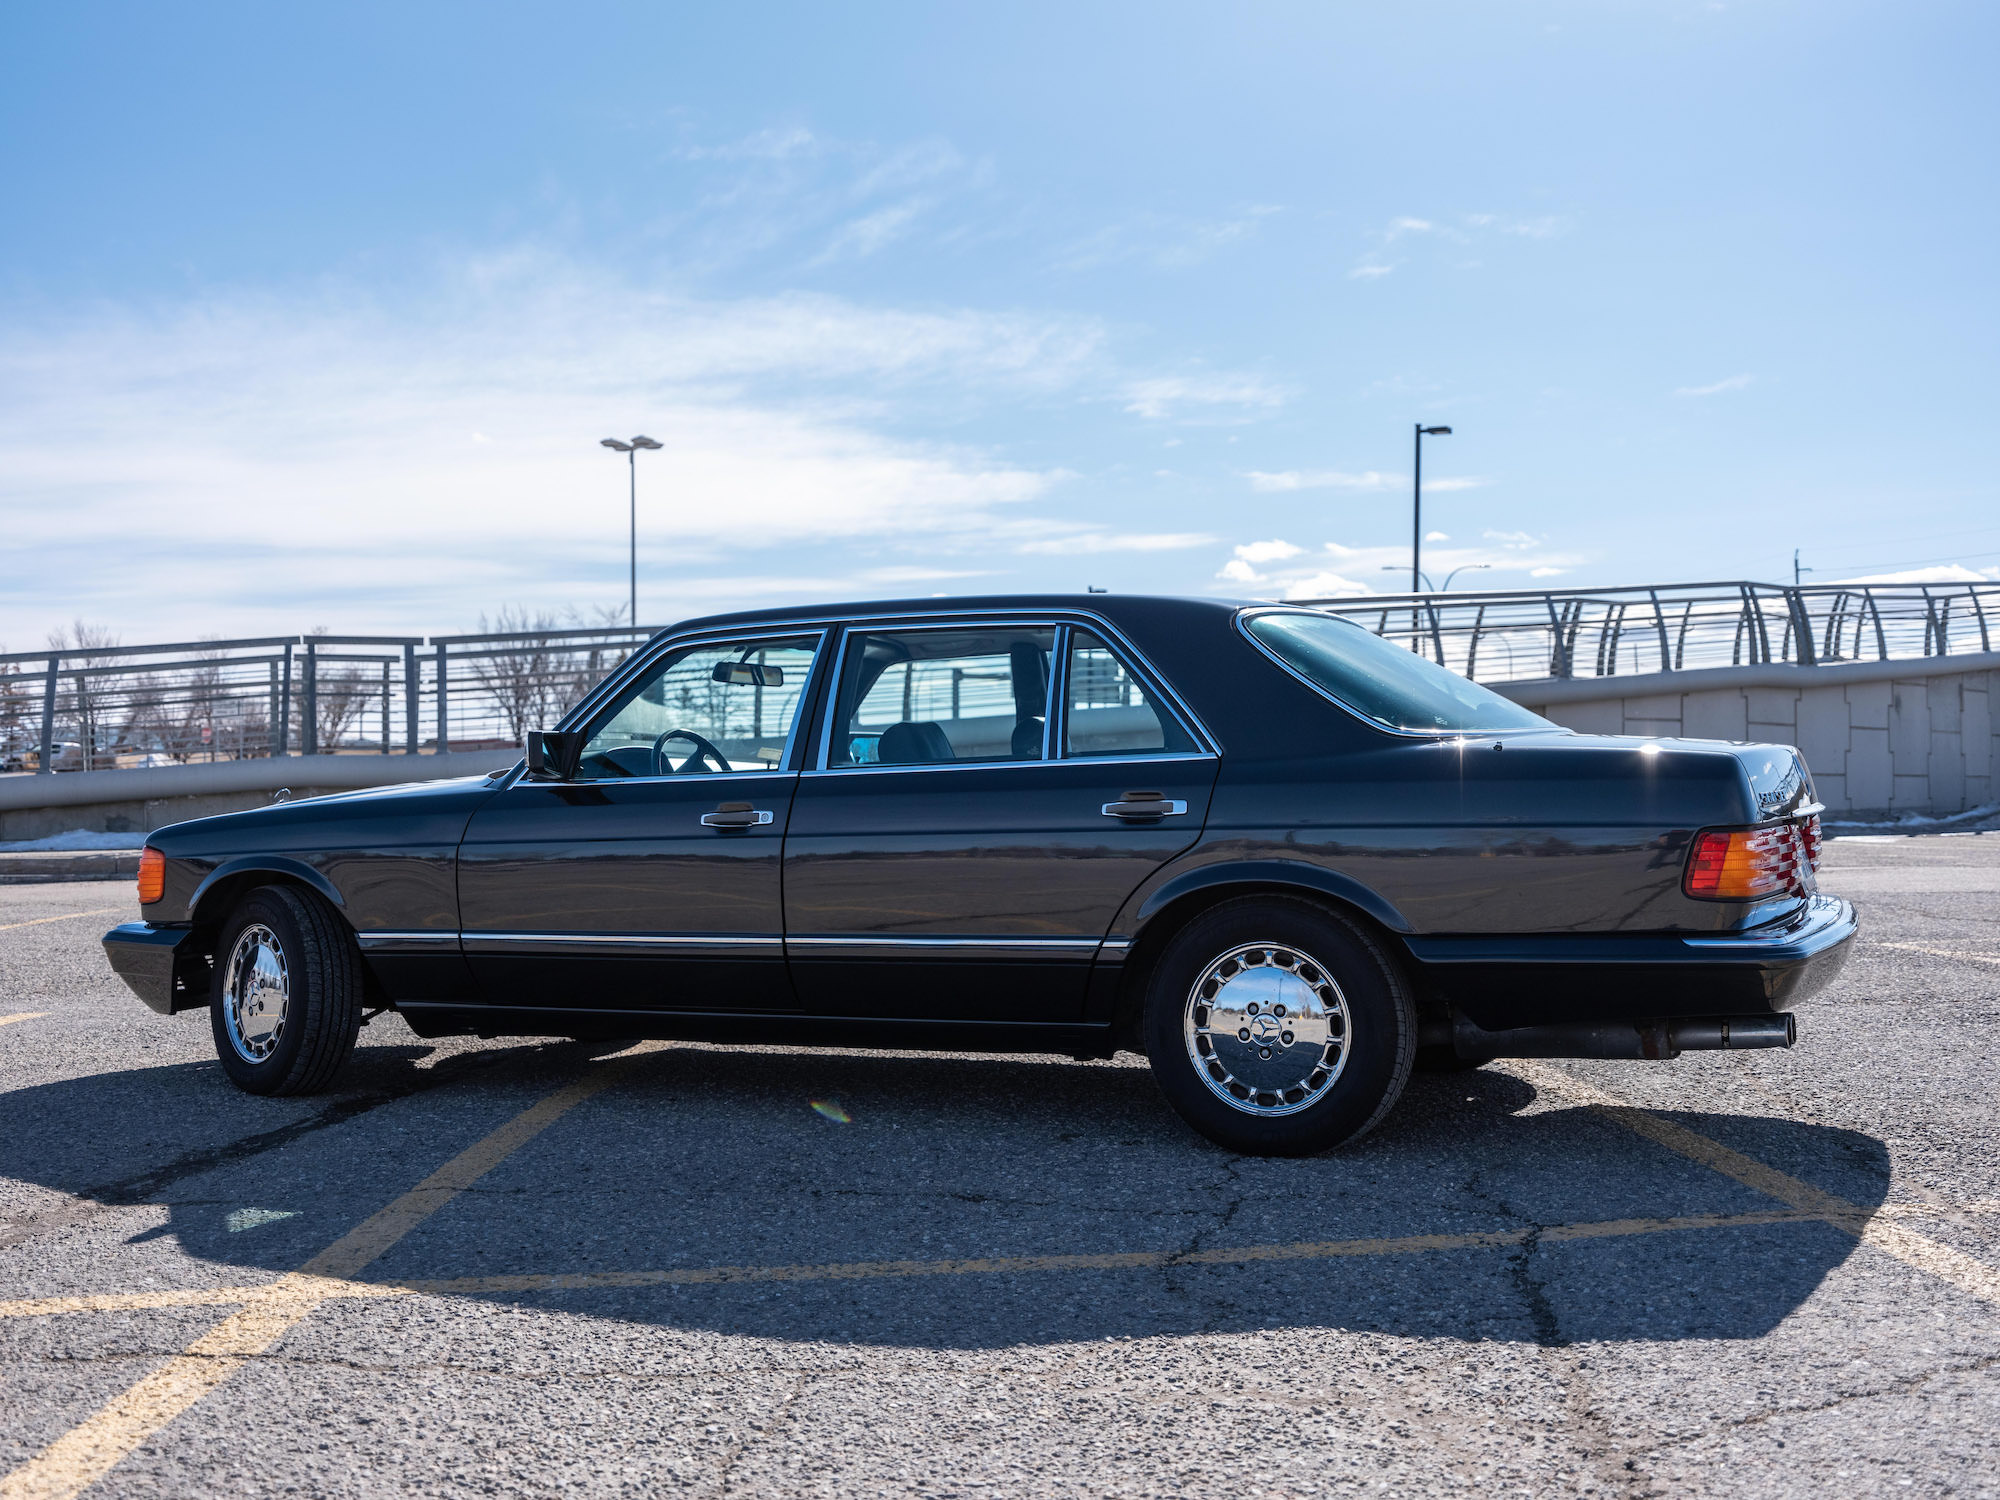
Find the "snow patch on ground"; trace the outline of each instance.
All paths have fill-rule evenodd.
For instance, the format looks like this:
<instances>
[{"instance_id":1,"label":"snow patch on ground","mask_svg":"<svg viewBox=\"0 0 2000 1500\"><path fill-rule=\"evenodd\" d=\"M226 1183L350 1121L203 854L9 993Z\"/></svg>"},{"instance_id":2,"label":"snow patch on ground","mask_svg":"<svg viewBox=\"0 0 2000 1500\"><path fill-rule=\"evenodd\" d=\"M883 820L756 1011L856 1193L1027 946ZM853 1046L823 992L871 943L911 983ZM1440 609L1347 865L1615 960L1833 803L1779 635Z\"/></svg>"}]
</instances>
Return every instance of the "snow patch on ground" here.
<instances>
[{"instance_id":1,"label":"snow patch on ground","mask_svg":"<svg viewBox=\"0 0 2000 1500\"><path fill-rule=\"evenodd\" d=\"M1969 809L1959 813L1936 817L1912 813L1888 820L1868 822L1822 818L1823 826L1829 829L1902 830L1908 832L1921 832L1961 826L1992 820L2000 821L2000 803L1992 803Z\"/></svg>"},{"instance_id":2,"label":"snow patch on ground","mask_svg":"<svg viewBox=\"0 0 2000 1500\"><path fill-rule=\"evenodd\" d=\"M142 833L114 833L73 830L35 840L0 842L0 853L21 853L105 850L118 851L137 850L142 848L146 836Z\"/></svg>"}]
</instances>

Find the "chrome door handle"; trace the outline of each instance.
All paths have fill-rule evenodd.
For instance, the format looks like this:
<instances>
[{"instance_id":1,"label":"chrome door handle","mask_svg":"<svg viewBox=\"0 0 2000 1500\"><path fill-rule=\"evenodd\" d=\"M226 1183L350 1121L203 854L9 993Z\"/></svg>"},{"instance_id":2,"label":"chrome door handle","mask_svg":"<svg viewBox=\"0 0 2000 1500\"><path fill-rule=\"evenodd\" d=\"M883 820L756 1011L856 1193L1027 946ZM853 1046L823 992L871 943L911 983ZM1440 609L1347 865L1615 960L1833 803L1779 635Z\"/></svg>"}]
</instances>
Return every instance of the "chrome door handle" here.
<instances>
[{"instance_id":1,"label":"chrome door handle","mask_svg":"<svg viewBox=\"0 0 2000 1500\"><path fill-rule=\"evenodd\" d=\"M1164 817L1185 815L1188 806L1185 801L1169 799L1157 791L1128 791L1121 800L1104 804L1101 810L1104 815L1128 821L1154 821Z\"/></svg>"},{"instance_id":2,"label":"chrome door handle","mask_svg":"<svg viewBox=\"0 0 2000 1500\"><path fill-rule=\"evenodd\" d=\"M716 810L701 815L700 821L703 826L720 829L744 829L772 824L774 817L773 812L754 809L750 803L721 803Z\"/></svg>"}]
</instances>

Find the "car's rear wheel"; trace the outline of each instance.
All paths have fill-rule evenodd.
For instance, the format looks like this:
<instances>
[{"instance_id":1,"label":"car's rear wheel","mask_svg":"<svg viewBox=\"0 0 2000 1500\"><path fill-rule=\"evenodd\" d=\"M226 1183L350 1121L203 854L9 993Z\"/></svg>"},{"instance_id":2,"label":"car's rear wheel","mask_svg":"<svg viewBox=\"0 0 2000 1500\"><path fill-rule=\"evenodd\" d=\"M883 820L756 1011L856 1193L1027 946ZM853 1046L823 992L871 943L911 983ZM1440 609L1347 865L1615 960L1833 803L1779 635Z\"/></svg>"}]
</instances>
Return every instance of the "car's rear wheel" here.
<instances>
[{"instance_id":1,"label":"car's rear wheel","mask_svg":"<svg viewBox=\"0 0 2000 1500\"><path fill-rule=\"evenodd\" d=\"M1307 1155L1359 1137L1386 1115L1407 1083L1415 1052L1416 1022L1408 985L1393 959L1365 929L1308 900L1285 897L1244 897L1200 913L1168 942L1150 976L1144 1015L1145 1040L1154 1075L1175 1110L1197 1131L1231 1150L1260 1155Z\"/></svg>"},{"instance_id":2,"label":"car's rear wheel","mask_svg":"<svg viewBox=\"0 0 2000 1500\"><path fill-rule=\"evenodd\" d=\"M266 886L250 892L231 912L219 935L213 966L211 1021L217 1054L227 1075L241 1090L262 1095L301 1095L325 1089L353 1049L362 1016L363 985L358 950L346 925L321 897L292 886Z\"/></svg>"}]
</instances>

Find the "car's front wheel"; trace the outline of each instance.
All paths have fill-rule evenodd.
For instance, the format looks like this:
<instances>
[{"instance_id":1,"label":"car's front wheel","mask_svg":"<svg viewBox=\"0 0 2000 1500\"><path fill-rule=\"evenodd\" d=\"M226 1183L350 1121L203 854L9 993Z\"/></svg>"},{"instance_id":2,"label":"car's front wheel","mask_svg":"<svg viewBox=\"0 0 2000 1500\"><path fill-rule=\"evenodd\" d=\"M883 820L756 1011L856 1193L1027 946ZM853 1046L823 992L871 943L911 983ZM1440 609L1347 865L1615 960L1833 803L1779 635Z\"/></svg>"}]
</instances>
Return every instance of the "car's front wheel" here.
<instances>
[{"instance_id":1,"label":"car's front wheel","mask_svg":"<svg viewBox=\"0 0 2000 1500\"><path fill-rule=\"evenodd\" d=\"M1260 1155L1298 1155L1319 1151L1362 1135L1389 1111L1407 1083L1415 1053L1416 1023L1409 987L1396 963L1371 934L1322 906L1291 897L1244 897L1202 912L1169 940L1150 976L1144 1015L1145 1040L1154 1075L1176 1111L1197 1131L1231 1150Z\"/></svg>"},{"instance_id":2,"label":"car's front wheel","mask_svg":"<svg viewBox=\"0 0 2000 1500\"><path fill-rule=\"evenodd\" d=\"M216 1050L226 1074L241 1090L262 1095L305 1095L325 1088L353 1049L361 1021L363 992L359 952L347 927L321 897L299 888L273 885L253 890L232 910L219 935L213 966L211 1021Z\"/></svg>"}]
</instances>

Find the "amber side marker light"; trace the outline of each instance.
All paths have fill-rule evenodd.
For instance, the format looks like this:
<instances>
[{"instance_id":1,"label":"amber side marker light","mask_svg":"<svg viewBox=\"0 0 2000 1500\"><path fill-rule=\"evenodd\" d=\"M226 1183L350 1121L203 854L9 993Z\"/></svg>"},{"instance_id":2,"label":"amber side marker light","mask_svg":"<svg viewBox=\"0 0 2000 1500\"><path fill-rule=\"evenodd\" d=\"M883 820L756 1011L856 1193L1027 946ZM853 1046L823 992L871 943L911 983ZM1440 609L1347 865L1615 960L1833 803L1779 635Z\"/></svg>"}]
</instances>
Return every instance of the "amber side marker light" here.
<instances>
[{"instance_id":1,"label":"amber side marker light","mask_svg":"<svg viewBox=\"0 0 2000 1500\"><path fill-rule=\"evenodd\" d=\"M1817 814L1796 822L1739 829L1702 831L1693 842L1684 877L1684 890L1689 897L1707 900L1749 901L1789 894L1806 894L1809 875L1817 868L1822 838Z\"/></svg>"},{"instance_id":2,"label":"amber side marker light","mask_svg":"<svg viewBox=\"0 0 2000 1500\"><path fill-rule=\"evenodd\" d=\"M142 850L137 879L138 900L141 905L154 904L163 898L164 890L165 858L157 848L147 847Z\"/></svg>"}]
</instances>

